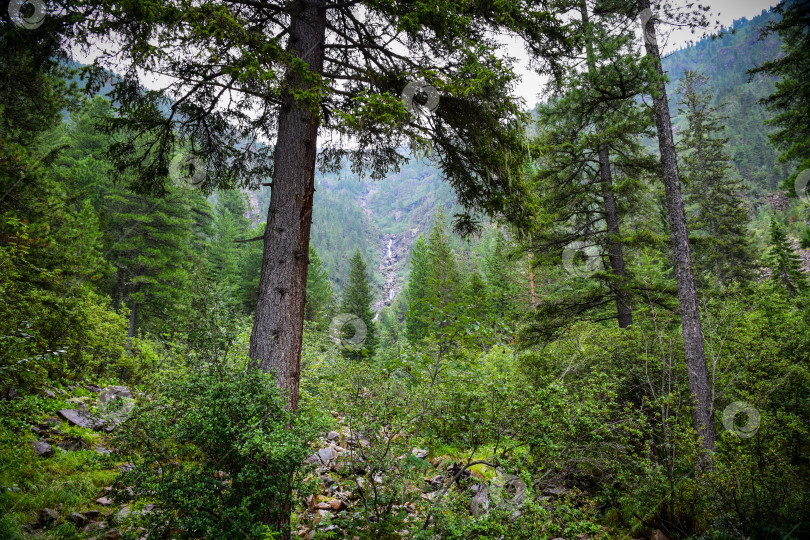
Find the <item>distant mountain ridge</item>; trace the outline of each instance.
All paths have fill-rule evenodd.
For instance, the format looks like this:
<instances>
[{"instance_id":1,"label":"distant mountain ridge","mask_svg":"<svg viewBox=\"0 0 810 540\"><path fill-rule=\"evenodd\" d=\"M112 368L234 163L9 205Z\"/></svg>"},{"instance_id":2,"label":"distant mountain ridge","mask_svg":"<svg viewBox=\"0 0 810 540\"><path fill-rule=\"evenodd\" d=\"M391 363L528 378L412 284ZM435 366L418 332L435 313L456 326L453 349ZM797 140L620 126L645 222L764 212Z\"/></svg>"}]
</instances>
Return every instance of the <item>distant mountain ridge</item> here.
<instances>
[{"instance_id":1,"label":"distant mountain ridge","mask_svg":"<svg viewBox=\"0 0 810 540\"><path fill-rule=\"evenodd\" d=\"M348 259L358 247L374 274L373 279L380 307L389 303L391 290L399 291L407 266L411 242L431 227L436 209L443 205L446 214L452 216L455 198L451 188L443 182L439 170L418 160L413 160L398 172L379 182L357 176L346 169L337 174L316 174L316 193L311 242L317 250L338 292L348 277ZM759 105L758 100L772 92L774 80L761 76L748 83L747 70L777 56L780 50L780 40L775 34L760 40L760 32L775 14L764 11L755 18L736 20L720 39L707 38L673 53L664 60L664 68L670 78L668 89L676 133L683 125L684 118L676 114L680 99L677 92L678 81L687 69L704 73L709 76L715 104L725 103L724 112L728 116L727 127L734 173L745 179L751 188L750 198L762 198L775 189L787 173L787 167L776 162L777 154L767 142L768 130L762 125L771 115ZM260 202L260 215L264 217L269 201L269 189L254 197ZM393 246L393 253L389 256L388 247ZM399 280L393 288L391 279Z\"/></svg>"}]
</instances>

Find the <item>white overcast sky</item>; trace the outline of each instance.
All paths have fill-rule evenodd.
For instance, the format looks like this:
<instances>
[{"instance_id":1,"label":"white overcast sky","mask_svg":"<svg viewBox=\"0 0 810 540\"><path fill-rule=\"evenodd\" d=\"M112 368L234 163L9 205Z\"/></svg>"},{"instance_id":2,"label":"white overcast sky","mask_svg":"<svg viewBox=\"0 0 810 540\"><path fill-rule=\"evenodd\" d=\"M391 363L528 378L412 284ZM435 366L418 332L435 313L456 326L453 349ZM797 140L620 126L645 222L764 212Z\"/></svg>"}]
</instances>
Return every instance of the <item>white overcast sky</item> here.
<instances>
[{"instance_id":1,"label":"white overcast sky","mask_svg":"<svg viewBox=\"0 0 810 540\"><path fill-rule=\"evenodd\" d=\"M767 10L777 4L779 0L700 0L701 4L711 6L712 22L718 20L723 27L729 27L734 20L744 18L751 19L761 13L763 9ZM545 79L528 69L527 62L523 60L515 67L521 75L521 80L516 89L517 95L523 98L527 105L532 108L539 100L539 95ZM687 42L695 38L688 30L675 31L669 38L664 53L684 47ZM510 40L506 49L508 55L519 59L526 59L526 54L523 46L515 40Z\"/></svg>"}]
</instances>

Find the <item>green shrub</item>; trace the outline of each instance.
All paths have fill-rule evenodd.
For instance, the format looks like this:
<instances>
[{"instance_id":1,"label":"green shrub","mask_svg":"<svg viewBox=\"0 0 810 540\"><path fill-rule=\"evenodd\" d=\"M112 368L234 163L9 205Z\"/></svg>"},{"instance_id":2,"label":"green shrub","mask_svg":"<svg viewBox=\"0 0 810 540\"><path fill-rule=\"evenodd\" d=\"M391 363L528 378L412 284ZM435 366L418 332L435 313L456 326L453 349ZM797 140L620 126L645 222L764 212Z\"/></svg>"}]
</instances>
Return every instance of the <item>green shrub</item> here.
<instances>
[{"instance_id":1,"label":"green shrub","mask_svg":"<svg viewBox=\"0 0 810 540\"><path fill-rule=\"evenodd\" d=\"M118 486L129 486L131 490L115 490L115 498L125 499L131 494L136 500L135 507L153 502L157 508L134 519L147 529L149 538L162 538L179 533L183 538L260 538L267 530L263 523L272 523L279 519L278 510L291 503L298 470L307 454L310 436L305 427L310 423L286 410L273 376L248 367L244 358L214 364L204 364L168 374L153 398L142 400L116 439L121 455L133 462L135 468L120 475Z\"/></svg>"}]
</instances>

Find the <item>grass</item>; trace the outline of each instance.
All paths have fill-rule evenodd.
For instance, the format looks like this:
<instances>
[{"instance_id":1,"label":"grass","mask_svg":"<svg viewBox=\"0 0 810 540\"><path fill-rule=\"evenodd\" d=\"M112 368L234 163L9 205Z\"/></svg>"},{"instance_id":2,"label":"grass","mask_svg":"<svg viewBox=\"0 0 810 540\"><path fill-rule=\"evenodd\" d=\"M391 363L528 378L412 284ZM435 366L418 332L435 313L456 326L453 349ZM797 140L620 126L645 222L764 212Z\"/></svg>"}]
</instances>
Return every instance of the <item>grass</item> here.
<instances>
[{"instance_id":1,"label":"grass","mask_svg":"<svg viewBox=\"0 0 810 540\"><path fill-rule=\"evenodd\" d=\"M38 396L29 396L0 404L0 493L0 538L11 539L30 537L22 527L36 523L40 510L47 508L57 511L62 519L72 512L79 512L93 507L93 501L103 487L110 485L118 473L111 458L89 450L66 452L56 449L50 458L42 458L33 451L31 443L37 439L30 431L30 426L56 414L56 410L67 407L68 403L59 398L51 399ZM91 447L102 441L102 434L83 428L74 427L63 421L56 429L68 436L80 438ZM72 523L62 523L49 530L46 537L61 538L78 538L80 534Z\"/></svg>"}]
</instances>

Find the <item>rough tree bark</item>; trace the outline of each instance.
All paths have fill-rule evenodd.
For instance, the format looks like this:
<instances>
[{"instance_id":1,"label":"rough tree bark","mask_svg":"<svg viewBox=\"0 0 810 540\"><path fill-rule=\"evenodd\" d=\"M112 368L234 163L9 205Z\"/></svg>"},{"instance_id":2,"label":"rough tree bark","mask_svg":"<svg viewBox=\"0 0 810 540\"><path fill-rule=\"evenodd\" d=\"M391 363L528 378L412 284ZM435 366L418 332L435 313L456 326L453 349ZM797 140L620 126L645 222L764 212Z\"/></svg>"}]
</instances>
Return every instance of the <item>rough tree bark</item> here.
<instances>
[{"instance_id":1,"label":"rough tree bark","mask_svg":"<svg viewBox=\"0 0 810 540\"><path fill-rule=\"evenodd\" d=\"M288 70L282 93L283 104L279 114L278 134L274 154L274 169L271 196L264 238L264 247L256 312L250 340L249 356L265 373L274 370L278 386L287 394L287 408L293 411L297 410L299 395L300 365L310 233L312 217L319 117L304 103L296 102L294 92L308 89L309 85L295 70ZM287 50L308 64L311 71L321 72L323 68L326 19L325 0L300 0L294 4ZM290 540L290 518L292 507L291 483L285 492L270 503L262 521L279 533L282 540Z\"/></svg>"},{"instance_id":2,"label":"rough tree bark","mask_svg":"<svg viewBox=\"0 0 810 540\"><path fill-rule=\"evenodd\" d=\"M716 435L713 417L713 405L705 354L704 343L693 272L683 200L667 95L664 80L660 52L657 44L655 18L650 16L643 31L646 35L644 40L647 54L652 58L659 76L658 95L653 97L654 114L658 137L676 277L689 386L694 398L693 421L704 448L711 451L715 448ZM639 10L650 9L650 0L639 0Z\"/></svg>"},{"instance_id":3,"label":"rough tree bark","mask_svg":"<svg viewBox=\"0 0 810 540\"><path fill-rule=\"evenodd\" d=\"M308 257L314 190L314 179L319 119L306 105L294 100L294 92L307 89L308 84L292 69L286 76L282 98L284 103L279 114L278 134L274 154L274 170L271 196L264 239L264 247L255 319L250 339L249 357L266 372L274 369L279 387L288 394L288 408L294 411L298 407L300 366ZM287 50L308 64L312 71L320 72L323 67L326 18L325 0L302 0L294 4Z\"/></svg>"}]
</instances>

